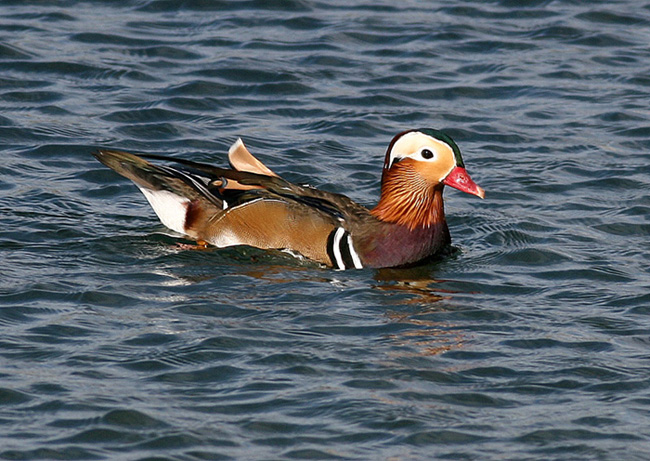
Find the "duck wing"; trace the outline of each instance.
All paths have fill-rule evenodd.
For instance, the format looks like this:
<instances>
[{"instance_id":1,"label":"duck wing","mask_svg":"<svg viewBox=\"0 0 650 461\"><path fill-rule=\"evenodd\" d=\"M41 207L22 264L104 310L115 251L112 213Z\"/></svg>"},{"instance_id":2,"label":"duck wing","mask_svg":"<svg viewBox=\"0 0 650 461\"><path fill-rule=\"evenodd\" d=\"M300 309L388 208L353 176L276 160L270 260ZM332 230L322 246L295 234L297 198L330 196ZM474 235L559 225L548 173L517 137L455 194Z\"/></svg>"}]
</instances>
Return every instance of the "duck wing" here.
<instances>
[{"instance_id":1,"label":"duck wing","mask_svg":"<svg viewBox=\"0 0 650 461\"><path fill-rule=\"evenodd\" d=\"M368 210L345 196L291 183L279 177L250 154L246 164L238 157L233 164L242 170L221 168L197 162L149 154L135 155L126 152L102 149L94 154L99 161L131 180L139 187L164 225L175 231L220 247L246 245L268 249L287 249L328 265L331 264L331 236L334 230L346 226L347 221L362 215L369 215ZM250 157L260 163L251 162Z\"/></svg>"}]
</instances>

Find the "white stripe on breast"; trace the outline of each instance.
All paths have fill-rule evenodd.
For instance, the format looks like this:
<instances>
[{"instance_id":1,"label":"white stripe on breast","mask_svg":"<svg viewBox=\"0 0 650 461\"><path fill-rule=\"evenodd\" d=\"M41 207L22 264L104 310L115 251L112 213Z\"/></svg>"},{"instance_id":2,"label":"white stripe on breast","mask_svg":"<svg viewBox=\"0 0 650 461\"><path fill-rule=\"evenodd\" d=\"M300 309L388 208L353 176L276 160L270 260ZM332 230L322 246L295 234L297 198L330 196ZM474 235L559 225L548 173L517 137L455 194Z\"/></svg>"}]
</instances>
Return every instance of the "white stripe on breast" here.
<instances>
[{"instance_id":1,"label":"white stripe on breast","mask_svg":"<svg viewBox=\"0 0 650 461\"><path fill-rule=\"evenodd\" d=\"M345 228L339 227L336 231L334 235L332 249L338 268L339 269L346 269L345 264L343 260L340 248L340 243L342 238L345 233Z\"/></svg>"},{"instance_id":2,"label":"white stripe on breast","mask_svg":"<svg viewBox=\"0 0 650 461\"><path fill-rule=\"evenodd\" d=\"M353 262L356 269L361 269L364 267L363 266L359 257L357 253L354 248L350 234L348 234L347 237L347 242L351 257L352 257Z\"/></svg>"}]
</instances>

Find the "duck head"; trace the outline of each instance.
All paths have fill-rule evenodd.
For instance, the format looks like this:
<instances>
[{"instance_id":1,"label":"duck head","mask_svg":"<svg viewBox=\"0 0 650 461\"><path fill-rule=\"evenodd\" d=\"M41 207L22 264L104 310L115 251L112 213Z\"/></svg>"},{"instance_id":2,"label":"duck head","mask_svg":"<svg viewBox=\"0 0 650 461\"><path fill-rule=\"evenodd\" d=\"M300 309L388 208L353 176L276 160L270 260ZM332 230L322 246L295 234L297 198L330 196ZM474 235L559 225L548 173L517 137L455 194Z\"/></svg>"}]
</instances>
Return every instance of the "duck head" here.
<instances>
[{"instance_id":1,"label":"duck head","mask_svg":"<svg viewBox=\"0 0 650 461\"><path fill-rule=\"evenodd\" d=\"M458 145L447 135L435 129L419 129L403 132L395 136L389 146L386 154L382 176L381 198L377 206L371 213L381 220L406 225L412 229L423 226L428 227L439 221L444 220L444 210L442 202L442 188L446 185L484 199L485 192L471 178L467 172Z\"/></svg>"}]
</instances>

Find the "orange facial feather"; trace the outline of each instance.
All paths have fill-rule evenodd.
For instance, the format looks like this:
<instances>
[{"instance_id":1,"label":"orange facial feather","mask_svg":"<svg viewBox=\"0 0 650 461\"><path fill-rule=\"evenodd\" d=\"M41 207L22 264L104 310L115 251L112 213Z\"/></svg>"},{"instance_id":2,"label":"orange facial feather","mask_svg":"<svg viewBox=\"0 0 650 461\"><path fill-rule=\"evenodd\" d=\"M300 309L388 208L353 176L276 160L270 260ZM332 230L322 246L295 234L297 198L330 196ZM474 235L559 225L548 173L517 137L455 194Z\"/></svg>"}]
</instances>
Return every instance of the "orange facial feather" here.
<instances>
[{"instance_id":1,"label":"orange facial feather","mask_svg":"<svg viewBox=\"0 0 650 461\"><path fill-rule=\"evenodd\" d=\"M445 219L442 196L442 184L427 179L417 170L416 163L412 160L406 159L394 165L390 170L385 171L382 180L382 190L379 204L370 212L376 217L382 221L404 225L413 230L420 227L428 227Z\"/></svg>"}]
</instances>

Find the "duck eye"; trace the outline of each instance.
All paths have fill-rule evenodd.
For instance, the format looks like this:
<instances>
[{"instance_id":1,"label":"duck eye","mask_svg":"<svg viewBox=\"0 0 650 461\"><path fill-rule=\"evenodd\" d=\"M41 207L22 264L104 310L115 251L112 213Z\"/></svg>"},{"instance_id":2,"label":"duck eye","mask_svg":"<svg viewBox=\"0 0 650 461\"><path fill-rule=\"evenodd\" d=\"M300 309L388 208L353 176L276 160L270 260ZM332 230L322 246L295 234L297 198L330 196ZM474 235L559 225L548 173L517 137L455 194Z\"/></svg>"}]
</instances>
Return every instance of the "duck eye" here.
<instances>
[{"instance_id":1,"label":"duck eye","mask_svg":"<svg viewBox=\"0 0 650 461\"><path fill-rule=\"evenodd\" d=\"M429 159L433 158L434 155L432 151L428 149L423 149L421 152L421 156L425 159Z\"/></svg>"}]
</instances>

